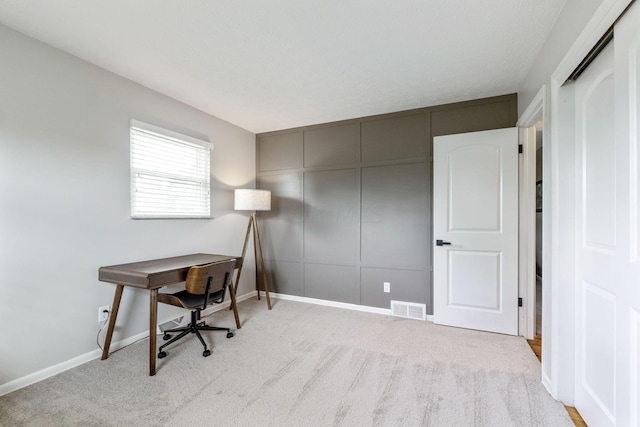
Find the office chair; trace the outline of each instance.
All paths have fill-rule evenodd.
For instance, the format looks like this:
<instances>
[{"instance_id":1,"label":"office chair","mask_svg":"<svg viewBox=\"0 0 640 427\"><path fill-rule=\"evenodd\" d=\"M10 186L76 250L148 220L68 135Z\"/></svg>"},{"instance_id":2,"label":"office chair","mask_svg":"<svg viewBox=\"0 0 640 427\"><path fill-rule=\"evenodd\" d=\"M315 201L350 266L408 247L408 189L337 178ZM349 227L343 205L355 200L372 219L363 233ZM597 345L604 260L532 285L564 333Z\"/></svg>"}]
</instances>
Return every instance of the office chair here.
<instances>
[{"instance_id":1,"label":"office chair","mask_svg":"<svg viewBox=\"0 0 640 427\"><path fill-rule=\"evenodd\" d=\"M205 309L211 304L218 304L223 302L227 288L231 288L232 279L236 261L228 260L200 266L191 267L188 272L184 290L174 293L158 293L158 302L176 306L191 310L191 323L186 327L178 328L165 331L163 338L167 342L159 348L158 358L164 358L167 354L163 349L178 340L190 333L194 333L198 338L204 347L203 357L208 357L211 353L201 335L199 331L227 331L226 338L232 338L234 334L230 329L206 325L204 321L200 322L200 312ZM176 337L171 337L170 332L180 332Z\"/></svg>"}]
</instances>

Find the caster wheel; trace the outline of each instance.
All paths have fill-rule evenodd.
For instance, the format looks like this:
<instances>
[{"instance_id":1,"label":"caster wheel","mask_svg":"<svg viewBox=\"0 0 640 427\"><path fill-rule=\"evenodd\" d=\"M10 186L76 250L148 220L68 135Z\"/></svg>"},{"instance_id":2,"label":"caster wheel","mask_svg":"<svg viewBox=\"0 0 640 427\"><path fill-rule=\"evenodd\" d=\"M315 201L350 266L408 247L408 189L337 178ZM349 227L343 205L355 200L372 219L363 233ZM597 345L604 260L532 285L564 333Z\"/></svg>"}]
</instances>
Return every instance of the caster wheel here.
<instances>
[{"instance_id":1,"label":"caster wheel","mask_svg":"<svg viewBox=\"0 0 640 427\"><path fill-rule=\"evenodd\" d=\"M163 351L161 351L159 352L157 357L160 359L164 358L165 356L166 358L167 353Z\"/></svg>"},{"instance_id":2,"label":"caster wheel","mask_svg":"<svg viewBox=\"0 0 640 427\"><path fill-rule=\"evenodd\" d=\"M232 332L228 332L226 336L226 338L232 338L234 335L234 333Z\"/></svg>"},{"instance_id":3,"label":"caster wheel","mask_svg":"<svg viewBox=\"0 0 640 427\"><path fill-rule=\"evenodd\" d=\"M208 349L203 352L203 357L206 357L211 355L210 349L209 351Z\"/></svg>"},{"instance_id":4,"label":"caster wheel","mask_svg":"<svg viewBox=\"0 0 640 427\"><path fill-rule=\"evenodd\" d=\"M170 334L166 334L166 332L163 336L163 340L166 341L168 341L172 336Z\"/></svg>"}]
</instances>

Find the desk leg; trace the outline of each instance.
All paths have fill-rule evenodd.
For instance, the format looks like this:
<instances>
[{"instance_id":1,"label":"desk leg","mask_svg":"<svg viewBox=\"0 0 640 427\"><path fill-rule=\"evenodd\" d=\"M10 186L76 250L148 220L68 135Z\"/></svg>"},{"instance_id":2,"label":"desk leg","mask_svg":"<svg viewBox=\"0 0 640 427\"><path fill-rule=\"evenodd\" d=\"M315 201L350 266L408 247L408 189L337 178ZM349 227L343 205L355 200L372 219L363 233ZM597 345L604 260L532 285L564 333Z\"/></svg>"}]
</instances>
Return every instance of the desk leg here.
<instances>
[{"instance_id":1,"label":"desk leg","mask_svg":"<svg viewBox=\"0 0 640 427\"><path fill-rule=\"evenodd\" d=\"M233 310L237 329L241 328L237 307L235 293L234 288L232 283L230 287L229 285L229 291L231 299L231 307Z\"/></svg>"},{"instance_id":2,"label":"desk leg","mask_svg":"<svg viewBox=\"0 0 640 427\"><path fill-rule=\"evenodd\" d=\"M124 287L124 285L117 284L116 289L113 301L111 314L108 328L103 349L101 360L104 360L108 358L110 345L114 329L121 299Z\"/></svg>"},{"instance_id":3,"label":"desk leg","mask_svg":"<svg viewBox=\"0 0 640 427\"><path fill-rule=\"evenodd\" d=\"M239 286L239 282L242 270L242 264L238 269L237 275L236 276L235 285L231 284L233 285L231 286L234 290L234 296L237 292L238 286ZM231 310L231 307L230 308Z\"/></svg>"},{"instance_id":4,"label":"desk leg","mask_svg":"<svg viewBox=\"0 0 640 427\"><path fill-rule=\"evenodd\" d=\"M149 341L149 360L150 376L154 376L156 373L156 358L157 316L158 289L150 289L150 304Z\"/></svg>"}]
</instances>

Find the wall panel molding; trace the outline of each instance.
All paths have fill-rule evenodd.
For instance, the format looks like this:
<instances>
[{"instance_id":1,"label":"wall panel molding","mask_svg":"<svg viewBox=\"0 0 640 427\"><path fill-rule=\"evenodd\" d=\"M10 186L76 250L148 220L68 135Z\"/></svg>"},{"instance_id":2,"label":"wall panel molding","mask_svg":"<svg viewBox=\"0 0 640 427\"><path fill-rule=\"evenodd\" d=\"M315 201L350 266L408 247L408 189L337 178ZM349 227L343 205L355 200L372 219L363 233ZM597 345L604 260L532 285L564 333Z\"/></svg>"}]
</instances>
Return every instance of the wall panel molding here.
<instances>
[{"instance_id":1,"label":"wall panel molding","mask_svg":"<svg viewBox=\"0 0 640 427\"><path fill-rule=\"evenodd\" d=\"M391 299L426 304L428 313L432 313L431 235L432 230L432 142L435 135L513 127L517 119L517 96L513 94L501 96L264 133L256 135L257 187L271 190L275 209L259 216L268 263L270 286L276 292L383 309L389 309ZM383 292L383 282L391 282L391 292Z\"/></svg>"}]
</instances>

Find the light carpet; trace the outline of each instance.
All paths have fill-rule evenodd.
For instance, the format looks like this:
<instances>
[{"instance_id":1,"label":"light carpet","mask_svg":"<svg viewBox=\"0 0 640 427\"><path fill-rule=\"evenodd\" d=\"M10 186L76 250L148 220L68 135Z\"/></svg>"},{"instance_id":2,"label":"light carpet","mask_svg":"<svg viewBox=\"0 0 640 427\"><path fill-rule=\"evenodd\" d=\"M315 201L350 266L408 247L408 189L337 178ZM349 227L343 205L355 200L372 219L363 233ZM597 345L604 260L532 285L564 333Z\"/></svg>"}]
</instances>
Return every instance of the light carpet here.
<instances>
[{"instance_id":1,"label":"light carpet","mask_svg":"<svg viewBox=\"0 0 640 427\"><path fill-rule=\"evenodd\" d=\"M156 377L148 377L148 340L141 341L111 354L106 361L95 360L0 398L0 425L5 426L135 426L182 426L205 425L228 426L573 426L564 408L547 393L540 381L540 365L523 338L439 326L426 322L276 299L272 311L267 310L265 301L249 300L238 305L243 325L230 340L223 333L207 333L206 339L212 347L212 355L204 359L199 341L192 335L167 348L167 357L159 361ZM206 318L207 323L222 326L234 326L232 313L224 309Z\"/></svg>"}]
</instances>

